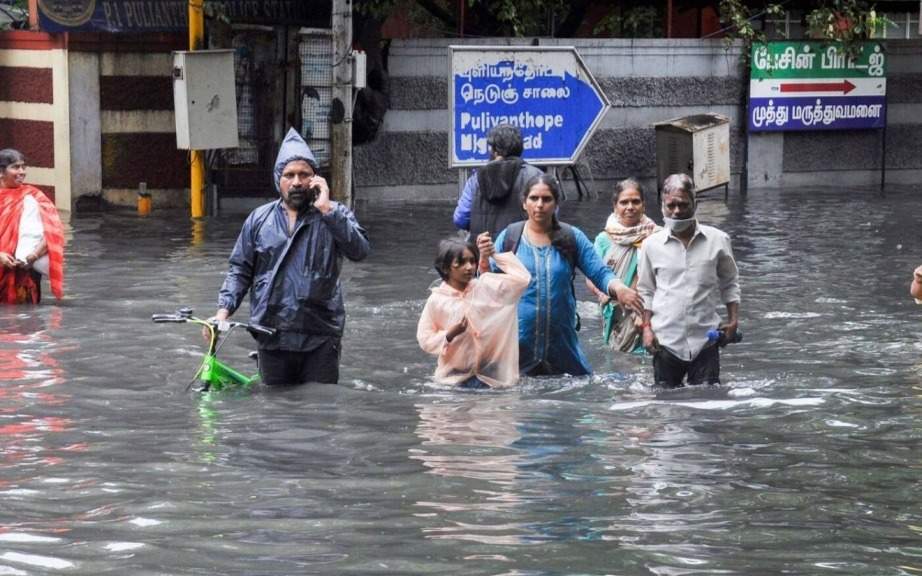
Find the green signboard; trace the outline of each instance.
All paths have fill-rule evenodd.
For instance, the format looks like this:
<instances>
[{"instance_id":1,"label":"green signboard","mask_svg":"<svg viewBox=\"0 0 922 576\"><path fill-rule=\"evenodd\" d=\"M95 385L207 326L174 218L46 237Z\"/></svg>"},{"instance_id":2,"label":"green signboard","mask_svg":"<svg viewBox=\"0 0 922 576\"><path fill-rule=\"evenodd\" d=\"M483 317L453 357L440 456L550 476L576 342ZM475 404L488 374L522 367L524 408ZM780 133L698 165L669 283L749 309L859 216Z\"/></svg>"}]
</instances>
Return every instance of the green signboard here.
<instances>
[{"instance_id":1,"label":"green signboard","mask_svg":"<svg viewBox=\"0 0 922 576\"><path fill-rule=\"evenodd\" d=\"M886 55L882 46L875 42L863 43L856 57L849 57L841 45L812 42L783 41L757 44L752 47L749 113L748 123L750 131L772 131L883 128L886 116Z\"/></svg>"},{"instance_id":2,"label":"green signboard","mask_svg":"<svg viewBox=\"0 0 922 576\"><path fill-rule=\"evenodd\" d=\"M881 78L885 76L885 68L886 56L881 45L875 42L868 42L861 45L861 52L853 59L849 59L842 46L817 42L771 42L752 45L751 79L804 78Z\"/></svg>"}]
</instances>

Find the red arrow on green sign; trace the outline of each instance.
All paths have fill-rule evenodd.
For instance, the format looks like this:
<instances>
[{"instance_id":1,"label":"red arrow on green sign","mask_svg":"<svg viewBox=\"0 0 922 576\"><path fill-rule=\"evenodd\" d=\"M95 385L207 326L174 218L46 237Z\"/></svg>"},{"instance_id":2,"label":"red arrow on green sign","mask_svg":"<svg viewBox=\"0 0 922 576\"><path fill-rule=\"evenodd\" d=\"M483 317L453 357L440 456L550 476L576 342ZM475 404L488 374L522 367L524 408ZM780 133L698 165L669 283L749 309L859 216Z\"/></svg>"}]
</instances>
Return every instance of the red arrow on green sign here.
<instances>
[{"instance_id":1,"label":"red arrow on green sign","mask_svg":"<svg viewBox=\"0 0 922 576\"><path fill-rule=\"evenodd\" d=\"M780 92L841 92L846 95L856 87L856 86L847 80L841 82L825 83L784 83L780 84Z\"/></svg>"}]
</instances>

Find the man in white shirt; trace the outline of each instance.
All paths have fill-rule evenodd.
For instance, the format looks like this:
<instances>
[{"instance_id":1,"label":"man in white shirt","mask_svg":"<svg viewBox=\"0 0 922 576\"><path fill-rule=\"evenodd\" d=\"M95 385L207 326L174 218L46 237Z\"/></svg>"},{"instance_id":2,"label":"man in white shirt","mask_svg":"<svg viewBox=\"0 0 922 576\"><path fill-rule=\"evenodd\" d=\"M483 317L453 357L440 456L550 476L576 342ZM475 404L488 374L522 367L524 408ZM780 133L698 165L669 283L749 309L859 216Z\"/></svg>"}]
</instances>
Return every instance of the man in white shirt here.
<instances>
[{"instance_id":1,"label":"man in white shirt","mask_svg":"<svg viewBox=\"0 0 922 576\"><path fill-rule=\"evenodd\" d=\"M700 224L695 217L696 201L693 182L686 174L673 174L663 184L662 206L664 228L650 236L642 245L639 259L637 291L644 301L643 345L654 353L653 361L655 384L669 388L682 387L684 379L690 385L719 383L719 355L717 342L708 339L708 331L717 328L725 333L721 341L732 341L737 331L740 294L738 272L728 235L717 228ZM727 321L722 322L718 310L721 304L726 307Z\"/></svg>"}]
</instances>

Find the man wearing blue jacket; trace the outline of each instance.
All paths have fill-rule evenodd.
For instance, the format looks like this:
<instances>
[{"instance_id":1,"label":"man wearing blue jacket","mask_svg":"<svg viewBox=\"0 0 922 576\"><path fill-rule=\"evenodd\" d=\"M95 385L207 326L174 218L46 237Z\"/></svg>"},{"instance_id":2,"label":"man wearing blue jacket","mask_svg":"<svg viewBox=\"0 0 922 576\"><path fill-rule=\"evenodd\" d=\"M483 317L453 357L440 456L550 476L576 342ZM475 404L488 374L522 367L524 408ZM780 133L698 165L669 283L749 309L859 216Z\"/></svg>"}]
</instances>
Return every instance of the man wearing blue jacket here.
<instances>
[{"instance_id":1,"label":"man wearing blue jacket","mask_svg":"<svg viewBox=\"0 0 922 576\"><path fill-rule=\"evenodd\" d=\"M339 374L339 364L345 313L339 277L344 256L353 261L364 260L370 249L366 233L347 207L331 200L328 184L317 172L317 160L296 130L290 129L282 144L274 168L274 183L281 198L254 210L245 222L229 260L230 267L219 294L216 320L226 320L238 309L246 293L250 291L250 322L277 329L275 336L258 336L259 368L263 382L269 385L299 384L307 382L337 383Z\"/></svg>"},{"instance_id":2,"label":"man wearing blue jacket","mask_svg":"<svg viewBox=\"0 0 922 576\"><path fill-rule=\"evenodd\" d=\"M468 231L468 239L475 239L483 232L489 232L492 240L511 223L525 220L526 216L522 206L525 185L528 181L543 173L540 169L525 162L521 157L524 145L521 131L518 127L507 124L499 124L490 130L486 139L491 161L470 176L465 185L454 212L453 219L456 228Z\"/></svg>"}]
</instances>

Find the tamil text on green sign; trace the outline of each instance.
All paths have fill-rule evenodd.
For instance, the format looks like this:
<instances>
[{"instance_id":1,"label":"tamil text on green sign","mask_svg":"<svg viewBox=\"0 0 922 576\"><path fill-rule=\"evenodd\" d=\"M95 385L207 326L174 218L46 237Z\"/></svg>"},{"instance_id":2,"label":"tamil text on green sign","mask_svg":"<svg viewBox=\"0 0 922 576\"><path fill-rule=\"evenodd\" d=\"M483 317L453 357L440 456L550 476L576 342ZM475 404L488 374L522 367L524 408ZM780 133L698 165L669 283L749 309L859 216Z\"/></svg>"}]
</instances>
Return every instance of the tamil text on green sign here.
<instances>
[{"instance_id":1,"label":"tamil text on green sign","mask_svg":"<svg viewBox=\"0 0 922 576\"><path fill-rule=\"evenodd\" d=\"M748 114L749 131L780 131L884 128L886 120L886 56L881 45L874 42L863 43L857 56L849 57L841 46L812 42L772 42L754 45L752 49L750 95Z\"/></svg>"}]
</instances>

